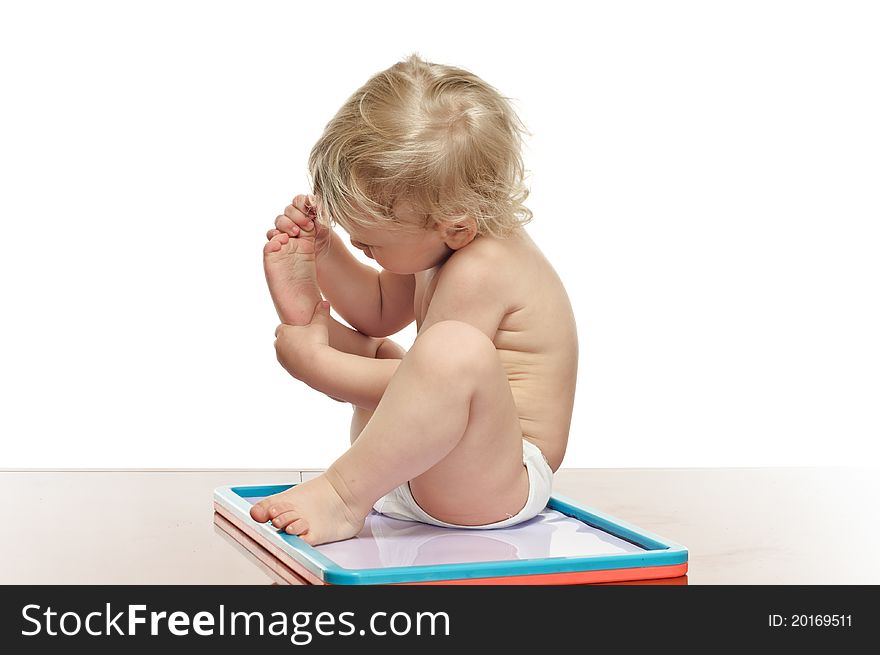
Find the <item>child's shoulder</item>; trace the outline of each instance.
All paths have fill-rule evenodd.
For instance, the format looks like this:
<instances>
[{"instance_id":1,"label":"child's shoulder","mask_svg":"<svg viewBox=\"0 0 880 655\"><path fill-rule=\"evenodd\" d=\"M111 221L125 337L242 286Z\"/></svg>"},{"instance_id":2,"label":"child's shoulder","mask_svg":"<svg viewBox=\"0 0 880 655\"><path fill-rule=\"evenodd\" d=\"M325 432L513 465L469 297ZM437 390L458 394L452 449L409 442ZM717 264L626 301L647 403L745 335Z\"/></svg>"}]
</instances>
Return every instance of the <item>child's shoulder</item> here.
<instances>
[{"instance_id":1,"label":"child's shoulder","mask_svg":"<svg viewBox=\"0 0 880 655\"><path fill-rule=\"evenodd\" d=\"M527 245L521 240L503 239L485 236L480 236L462 248L454 252L431 277L436 277L438 284L466 287L486 293L508 286L523 273L523 249Z\"/></svg>"},{"instance_id":2,"label":"child's shoulder","mask_svg":"<svg viewBox=\"0 0 880 655\"><path fill-rule=\"evenodd\" d=\"M491 236L479 236L470 243L453 254L443 267L451 265L462 268L477 269L487 268L492 271L499 272L508 272L521 266L524 251L534 248L533 242L523 232L508 238L499 238Z\"/></svg>"},{"instance_id":3,"label":"child's shoulder","mask_svg":"<svg viewBox=\"0 0 880 655\"><path fill-rule=\"evenodd\" d=\"M498 239L487 237L478 237L470 243L456 251L445 261L438 272L442 272L443 277L449 278L463 276L482 276L481 274L493 271L498 272L508 261L512 260L509 248Z\"/></svg>"}]
</instances>

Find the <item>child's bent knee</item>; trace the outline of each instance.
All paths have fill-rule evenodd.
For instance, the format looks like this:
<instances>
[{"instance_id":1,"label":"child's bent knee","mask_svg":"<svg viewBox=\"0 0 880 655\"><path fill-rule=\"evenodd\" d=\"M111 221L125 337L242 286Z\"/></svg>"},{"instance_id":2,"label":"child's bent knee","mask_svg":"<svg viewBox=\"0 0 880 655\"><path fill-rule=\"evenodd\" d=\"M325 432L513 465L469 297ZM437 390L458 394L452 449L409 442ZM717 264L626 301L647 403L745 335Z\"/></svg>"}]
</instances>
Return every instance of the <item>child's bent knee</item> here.
<instances>
[{"instance_id":1,"label":"child's bent knee","mask_svg":"<svg viewBox=\"0 0 880 655\"><path fill-rule=\"evenodd\" d=\"M488 365L495 367L499 361L497 351L492 340L477 328L467 323L452 320L438 322L418 337L414 346L413 353L417 351L430 364L439 361L444 369L450 369L453 375L475 369L483 369Z\"/></svg>"},{"instance_id":2,"label":"child's bent knee","mask_svg":"<svg viewBox=\"0 0 880 655\"><path fill-rule=\"evenodd\" d=\"M444 320L436 323L418 335L416 342L426 346L430 344L447 349L454 343L455 349L466 348L471 350L475 348L485 350L487 345L494 347L490 338L478 328L466 322L454 320Z\"/></svg>"}]
</instances>

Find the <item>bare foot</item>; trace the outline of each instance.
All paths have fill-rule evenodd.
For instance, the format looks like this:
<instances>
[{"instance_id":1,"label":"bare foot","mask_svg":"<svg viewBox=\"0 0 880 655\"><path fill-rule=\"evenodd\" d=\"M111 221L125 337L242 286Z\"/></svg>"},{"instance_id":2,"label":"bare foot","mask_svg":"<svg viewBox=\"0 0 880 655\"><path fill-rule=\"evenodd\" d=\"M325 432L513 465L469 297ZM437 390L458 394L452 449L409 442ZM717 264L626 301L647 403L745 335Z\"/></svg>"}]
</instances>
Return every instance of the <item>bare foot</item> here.
<instances>
[{"instance_id":1,"label":"bare foot","mask_svg":"<svg viewBox=\"0 0 880 655\"><path fill-rule=\"evenodd\" d=\"M264 270L271 295L279 317L282 323L293 325L309 325L316 307L322 298L317 282L315 259L315 229L307 232L302 229L298 237L291 237L287 233L281 232L272 237L264 246Z\"/></svg>"},{"instance_id":2,"label":"bare foot","mask_svg":"<svg viewBox=\"0 0 880 655\"><path fill-rule=\"evenodd\" d=\"M275 495L265 498L251 508L250 515L257 522L264 523L270 519L275 527L288 533L297 535L311 545L344 540L355 536L362 530L367 513L361 514L347 505L325 475L321 475Z\"/></svg>"}]
</instances>

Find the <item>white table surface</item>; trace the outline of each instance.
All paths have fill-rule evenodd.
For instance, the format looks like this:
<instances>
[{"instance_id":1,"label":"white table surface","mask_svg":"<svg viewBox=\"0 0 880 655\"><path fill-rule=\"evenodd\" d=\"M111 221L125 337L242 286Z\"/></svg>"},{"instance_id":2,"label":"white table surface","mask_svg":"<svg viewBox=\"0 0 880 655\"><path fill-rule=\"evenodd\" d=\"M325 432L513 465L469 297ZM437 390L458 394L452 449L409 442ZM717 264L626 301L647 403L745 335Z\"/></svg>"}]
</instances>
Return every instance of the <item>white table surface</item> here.
<instances>
[{"instance_id":1,"label":"white table surface","mask_svg":"<svg viewBox=\"0 0 880 655\"><path fill-rule=\"evenodd\" d=\"M818 468L766 468L758 469L561 469L557 474L553 491L689 547L689 584L880 584L880 564L877 559L880 470L866 469ZM300 470L0 470L0 584L199 584L265 584L271 579L215 532L211 497L214 487L230 484L256 484L299 481Z\"/></svg>"}]
</instances>

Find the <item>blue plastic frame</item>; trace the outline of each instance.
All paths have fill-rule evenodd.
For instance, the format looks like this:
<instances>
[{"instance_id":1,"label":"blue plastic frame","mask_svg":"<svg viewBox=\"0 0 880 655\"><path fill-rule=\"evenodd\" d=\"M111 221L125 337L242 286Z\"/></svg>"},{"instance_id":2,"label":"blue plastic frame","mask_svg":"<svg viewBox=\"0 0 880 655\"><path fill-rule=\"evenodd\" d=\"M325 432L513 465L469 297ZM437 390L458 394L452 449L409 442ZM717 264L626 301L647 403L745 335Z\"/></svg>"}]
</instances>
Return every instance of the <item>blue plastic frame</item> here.
<instances>
[{"instance_id":1,"label":"blue plastic frame","mask_svg":"<svg viewBox=\"0 0 880 655\"><path fill-rule=\"evenodd\" d=\"M294 484L226 486L215 488L214 500L282 550L319 579L328 584L349 585L387 584L515 576L524 576L556 573L678 565L688 561L688 550L682 546L591 508L576 505L574 501L557 495L551 497L547 507L646 549L643 553L626 553L580 557L562 557L522 560L363 569L349 569L340 566L298 537L277 529L269 523L257 524L249 515L251 505L245 498L273 495L294 486Z\"/></svg>"}]
</instances>

